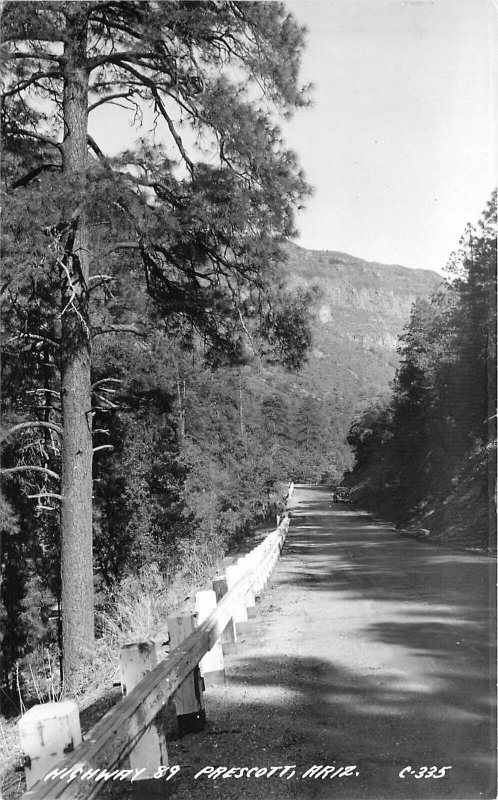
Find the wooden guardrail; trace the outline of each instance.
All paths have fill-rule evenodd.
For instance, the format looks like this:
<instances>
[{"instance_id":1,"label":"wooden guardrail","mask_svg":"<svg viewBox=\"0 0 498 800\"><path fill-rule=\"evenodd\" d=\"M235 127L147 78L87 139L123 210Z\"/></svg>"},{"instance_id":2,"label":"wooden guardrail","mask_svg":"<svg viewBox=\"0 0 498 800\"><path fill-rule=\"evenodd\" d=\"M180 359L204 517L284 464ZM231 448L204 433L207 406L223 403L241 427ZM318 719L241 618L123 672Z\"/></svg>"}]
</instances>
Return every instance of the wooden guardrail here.
<instances>
[{"instance_id":1,"label":"wooden guardrail","mask_svg":"<svg viewBox=\"0 0 498 800\"><path fill-rule=\"evenodd\" d=\"M235 610L245 599L261 592L281 551L288 529L289 517L283 519L278 528L242 559L242 574L219 601L214 609L189 636L170 652L169 656L151 671L88 732L81 744L54 765L47 768L47 774L22 796L27 800L50 800L73 798L80 800L91 798L98 793L110 772L118 768L133 751L139 741L174 694L220 638L234 616Z\"/></svg>"}]
</instances>

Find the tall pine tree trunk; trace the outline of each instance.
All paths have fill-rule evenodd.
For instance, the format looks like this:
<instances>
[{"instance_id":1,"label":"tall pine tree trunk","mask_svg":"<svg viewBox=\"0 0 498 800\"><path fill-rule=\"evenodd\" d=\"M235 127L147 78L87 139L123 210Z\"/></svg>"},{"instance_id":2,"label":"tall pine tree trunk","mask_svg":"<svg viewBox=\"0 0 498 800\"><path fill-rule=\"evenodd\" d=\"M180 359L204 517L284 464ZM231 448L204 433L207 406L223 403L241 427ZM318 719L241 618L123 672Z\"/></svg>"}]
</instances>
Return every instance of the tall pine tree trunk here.
<instances>
[{"instance_id":1,"label":"tall pine tree trunk","mask_svg":"<svg viewBox=\"0 0 498 800\"><path fill-rule=\"evenodd\" d=\"M497 500L497 470L496 451L497 429L497 409L496 405L497 391L496 368L496 336L493 309L489 315L487 349L487 464L488 486L488 509L489 531L488 543L490 547L496 546L497 532L497 518L496 514ZM489 299L493 302L491 298L492 292Z\"/></svg>"},{"instance_id":2,"label":"tall pine tree trunk","mask_svg":"<svg viewBox=\"0 0 498 800\"><path fill-rule=\"evenodd\" d=\"M180 449L184 449L185 439L185 396L186 392L185 379L181 378L178 362L175 361L177 398L178 405L177 424L177 436Z\"/></svg>"},{"instance_id":3,"label":"tall pine tree trunk","mask_svg":"<svg viewBox=\"0 0 498 800\"><path fill-rule=\"evenodd\" d=\"M75 688L75 672L83 656L92 649L94 636L93 560L92 555L92 435L89 315L88 307L89 245L84 199L87 164L87 127L88 75L86 65L86 3L66 3L67 33L65 51L66 60L63 105L64 123L63 168L71 198L66 207L73 225L68 241L61 274L63 311L62 322L62 396L63 436L61 521L62 531L62 627L64 679L66 691L70 692Z\"/></svg>"},{"instance_id":4,"label":"tall pine tree trunk","mask_svg":"<svg viewBox=\"0 0 498 800\"><path fill-rule=\"evenodd\" d=\"M238 396L239 426L239 430L242 441L245 443L246 434L244 417L243 398L242 375L241 369L239 367L238 372Z\"/></svg>"}]
</instances>

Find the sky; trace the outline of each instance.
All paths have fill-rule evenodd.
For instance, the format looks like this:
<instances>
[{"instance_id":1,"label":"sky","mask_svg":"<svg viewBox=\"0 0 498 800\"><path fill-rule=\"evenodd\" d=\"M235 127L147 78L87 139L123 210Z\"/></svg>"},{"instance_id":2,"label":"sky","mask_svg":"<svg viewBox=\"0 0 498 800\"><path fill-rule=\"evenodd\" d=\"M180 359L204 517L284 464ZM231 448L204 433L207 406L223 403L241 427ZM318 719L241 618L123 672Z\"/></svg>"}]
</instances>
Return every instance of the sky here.
<instances>
[{"instance_id":1,"label":"sky","mask_svg":"<svg viewBox=\"0 0 498 800\"><path fill-rule=\"evenodd\" d=\"M496 166L497 68L497 5L491 0L291 0L284 5L308 31L302 62L301 81L314 84L312 108L298 110L290 122L281 122L287 146L296 152L314 194L296 220L300 235L295 242L308 249L342 251L370 261L443 271L468 222L476 224L497 182ZM108 153L130 145L139 132L119 122L119 110L113 109L91 117L90 131Z\"/></svg>"},{"instance_id":2,"label":"sky","mask_svg":"<svg viewBox=\"0 0 498 800\"><path fill-rule=\"evenodd\" d=\"M309 29L300 78L314 84L313 109L301 110L285 128L286 142L297 152L309 182L314 186L314 195L297 221L300 234L297 243L309 249L338 250L369 260L442 271L468 222L477 222L496 183L496 100L497 8L494 3L477 0L423 0L415 2L394 0L298 0L284 3L298 21Z\"/></svg>"}]
</instances>

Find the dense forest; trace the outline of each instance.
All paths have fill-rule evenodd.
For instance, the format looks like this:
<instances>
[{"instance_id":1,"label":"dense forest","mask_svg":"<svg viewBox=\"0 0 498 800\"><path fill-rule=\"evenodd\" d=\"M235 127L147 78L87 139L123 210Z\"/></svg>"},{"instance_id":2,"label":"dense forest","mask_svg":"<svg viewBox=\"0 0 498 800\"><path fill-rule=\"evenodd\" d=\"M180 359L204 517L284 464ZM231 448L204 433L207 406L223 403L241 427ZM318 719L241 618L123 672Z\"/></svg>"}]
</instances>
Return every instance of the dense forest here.
<instances>
[{"instance_id":1,"label":"dense forest","mask_svg":"<svg viewBox=\"0 0 498 800\"><path fill-rule=\"evenodd\" d=\"M469 225L447 267L448 277L445 285L428 300L420 300L414 304L410 322L400 342L400 363L391 394L380 398L354 421L347 439L355 451L356 466L349 480L355 487L354 496L362 505L390 518L400 526L416 529L435 540L479 548L496 547L496 509L494 500L496 483L496 197L495 190L477 228Z\"/></svg>"},{"instance_id":2,"label":"dense forest","mask_svg":"<svg viewBox=\"0 0 498 800\"><path fill-rule=\"evenodd\" d=\"M3 631L1 671L2 705L14 709L34 659L56 665L61 650L66 693L79 691L100 634L97 612L110 607L125 585L156 575L166 586L179 571L199 576L235 541L271 512L298 448L311 452L298 460L311 477L320 479L326 455L311 455L318 417L309 398L291 401L282 390L280 372L300 367L310 342L309 299L305 291L289 291L284 282L282 243L295 233L293 214L310 193L294 154L286 149L277 122L310 102L298 76L304 33L281 3L11 2L3 9L2 56L6 79L2 95L3 282L1 595ZM136 147L112 158L90 132L92 116L113 105L126 110L137 131Z\"/></svg>"},{"instance_id":3,"label":"dense forest","mask_svg":"<svg viewBox=\"0 0 498 800\"><path fill-rule=\"evenodd\" d=\"M109 660L108 638L148 635L229 550L251 536L257 524L271 522L289 480L336 480L351 462L334 403L307 380L296 387L292 378L305 362L311 344L315 290L288 285L288 240L295 233L293 215L310 192L294 155L284 147L277 120L308 104L308 90L297 80L304 33L280 3L11 3L4 8L2 55L6 80L2 96L3 174L2 383L1 604L0 708L16 715L30 696L60 693L62 668L66 695L83 694L92 678L103 684L102 671ZM137 127L136 148L111 158L90 133L92 116L113 103L126 108ZM154 122L147 135L144 117L151 111Z\"/></svg>"},{"instance_id":4,"label":"dense forest","mask_svg":"<svg viewBox=\"0 0 498 800\"><path fill-rule=\"evenodd\" d=\"M468 519L473 519L472 544L487 547L495 452L496 195L478 229L467 231L445 287L416 302L397 357L394 348L399 321L415 295L431 292L438 280L431 272L406 277L402 268L371 265L340 253L312 254L291 246L295 214L310 192L295 156L285 148L278 121L309 104L309 92L297 79L305 34L280 3L10 2L4 10L2 56L6 81L1 105L3 145L2 412L2 491L0 503L1 617L0 707L5 714L18 713L33 691L42 697L61 691L60 673L67 696L83 693L93 678L102 686L110 638L144 635L232 549L252 535L256 525L272 520L288 481L338 482L357 459L349 479L361 504L397 521L468 542ZM92 115L117 102L138 126L135 149L110 157L89 132ZM355 419L346 442L352 411L364 407L393 374L400 358L393 391ZM140 125L149 112L154 120L151 131Z\"/></svg>"}]
</instances>

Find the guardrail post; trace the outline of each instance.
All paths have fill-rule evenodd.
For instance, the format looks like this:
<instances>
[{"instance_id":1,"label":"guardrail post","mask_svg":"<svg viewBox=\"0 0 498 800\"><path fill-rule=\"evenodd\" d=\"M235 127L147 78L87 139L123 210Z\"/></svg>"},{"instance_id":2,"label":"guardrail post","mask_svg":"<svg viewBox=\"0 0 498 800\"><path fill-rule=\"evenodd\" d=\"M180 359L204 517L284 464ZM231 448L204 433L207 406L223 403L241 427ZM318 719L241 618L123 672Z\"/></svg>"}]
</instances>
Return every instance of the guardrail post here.
<instances>
[{"instance_id":1,"label":"guardrail post","mask_svg":"<svg viewBox=\"0 0 498 800\"><path fill-rule=\"evenodd\" d=\"M246 607L242 596L234 598L233 605L233 619L237 633L242 632L248 623L248 616ZM228 590L230 591L232 588L238 581L242 575L241 567L238 565L233 565L226 568Z\"/></svg>"},{"instance_id":2,"label":"guardrail post","mask_svg":"<svg viewBox=\"0 0 498 800\"><path fill-rule=\"evenodd\" d=\"M261 567L261 589L263 590L266 586L268 582L271 572L270 557L270 553L267 553L264 561Z\"/></svg>"},{"instance_id":3,"label":"guardrail post","mask_svg":"<svg viewBox=\"0 0 498 800\"><path fill-rule=\"evenodd\" d=\"M223 654L228 654L236 651L237 647L237 639L235 625L233 617L231 617L221 636L221 642ZM212 586L216 596L217 604L228 591L228 586L226 574L221 576L217 576L212 582Z\"/></svg>"},{"instance_id":4,"label":"guardrail post","mask_svg":"<svg viewBox=\"0 0 498 800\"><path fill-rule=\"evenodd\" d=\"M270 572L273 572L274 567L278 560L279 555L279 551L278 542L272 553L270 563Z\"/></svg>"},{"instance_id":5,"label":"guardrail post","mask_svg":"<svg viewBox=\"0 0 498 800\"><path fill-rule=\"evenodd\" d=\"M205 714L199 665L196 665L177 690L175 694L175 702L179 732L181 736L187 733L203 731L205 724ZM170 646L172 651L196 629L196 615L190 612L175 613L167 619L168 630L170 635Z\"/></svg>"},{"instance_id":6,"label":"guardrail post","mask_svg":"<svg viewBox=\"0 0 498 800\"><path fill-rule=\"evenodd\" d=\"M255 597L251 588L249 588L243 598L246 609L247 617L250 618L254 617L256 613L255 602ZM246 571L251 569L251 562L250 553L244 557L238 559L237 564L241 570L241 574Z\"/></svg>"},{"instance_id":7,"label":"guardrail post","mask_svg":"<svg viewBox=\"0 0 498 800\"><path fill-rule=\"evenodd\" d=\"M261 597L263 589L262 570L261 565L256 574L255 579L252 586L252 590L256 600Z\"/></svg>"},{"instance_id":8,"label":"guardrail post","mask_svg":"<svg viewBox=\"0 0 498 800\"><path fill-rule=\"evenodd\" d=\"M151 778L156 771L158 766L169 766L166 737L159 718L157 722L153 722L137 743L129 756L131 768L139 771L138 780L145 780ZM155 644L151 641L128 643L121 646L119 659L120 669L120 674L123 696L129 693L145 675L157 666L157 658Z\"/></svg>"},{"instance_id":9,"label":"guardrail post","mask_svg":"<svg viewBox=\"0 0 498 800\"><path fill-rule=\"evenodd\" d=\"M63 756L82 742L78 706L74 701L64 701L39 704L32 707L23 715L18 724L21 745L25 758L25 769L26 785L28 790L38 781L43 779Z\"/></svg>"},{"instance_id":10,"label":"guardrail post","mask_svg":"<svg viewBox=\"0 0 498 800\"><path fill-rule=\"evenodd\" d=\"M199 664L200 672L206 687L225 683L226 678L225 673L222 646L219 638L214 644L210 651L202 658ZM202 623L216 607L217 602L215 591L211 590L197 592L195 596L195 608L197 615L197 624Z\"/></svg>"},{"instance_id":11,"label":"guardrail post","mask_svg":"<svg viewBox=\"0 0 498 800\"><path fill-rule=\"evenodd\" d=\"M264 589L265 583L265 572L266 566L264 560L263 563L259 563L257 573L252 588L253 593L256 597L260 597ZM263 541L254 550L254 557L256 562L259 562L264 556L265 550Z\"/></svg>"}]
</instances>

